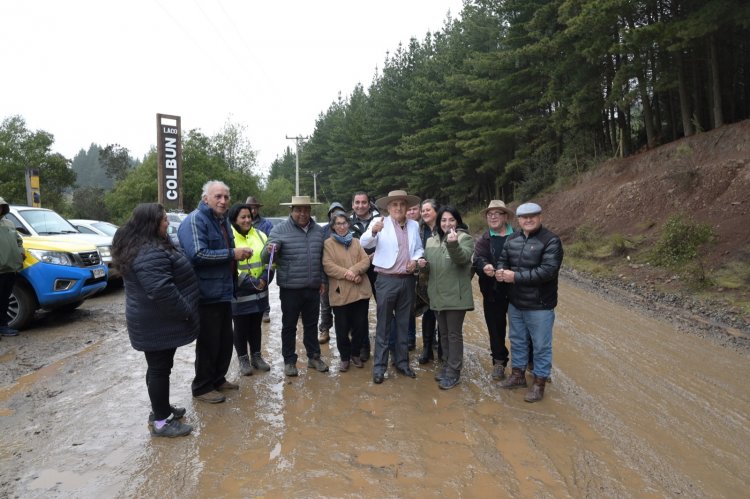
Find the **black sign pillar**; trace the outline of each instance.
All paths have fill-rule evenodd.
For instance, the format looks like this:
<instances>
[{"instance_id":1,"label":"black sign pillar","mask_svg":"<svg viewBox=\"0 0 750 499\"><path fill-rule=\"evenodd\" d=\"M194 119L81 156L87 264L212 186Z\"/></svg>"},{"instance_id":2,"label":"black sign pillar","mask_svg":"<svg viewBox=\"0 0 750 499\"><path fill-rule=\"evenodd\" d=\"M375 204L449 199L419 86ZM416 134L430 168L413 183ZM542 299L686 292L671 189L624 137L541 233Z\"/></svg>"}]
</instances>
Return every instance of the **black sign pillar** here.
<instances>
[{"instance_id":1,"label":"black sign pillar","mask_svg":"<svg viewBox=\"0 0 750 499\"><path fill-rule=\"evenodd\" d=\"M181 117L157 113L157 150L158 172L158 201L168 210L183 210L183 199L182 186L183 180L181 138Z\"/></svg>"}]
</instances>

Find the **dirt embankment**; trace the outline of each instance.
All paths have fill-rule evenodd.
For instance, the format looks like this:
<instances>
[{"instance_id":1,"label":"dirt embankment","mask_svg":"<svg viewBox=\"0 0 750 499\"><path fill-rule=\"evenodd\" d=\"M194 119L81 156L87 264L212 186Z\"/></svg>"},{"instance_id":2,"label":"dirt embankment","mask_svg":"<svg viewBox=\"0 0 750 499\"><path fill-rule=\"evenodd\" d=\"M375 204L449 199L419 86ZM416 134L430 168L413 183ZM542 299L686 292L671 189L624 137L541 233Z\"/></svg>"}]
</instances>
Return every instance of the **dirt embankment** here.
<instances>
[{"instance_id":1,"label":"dirt embankment","mask_svg":"<svg viewBox=\"0 0 750 499\"><path fill-rule=\"evenodd\" d=\"M619 234L636 243L632 261L625 255L603 261L617 278L608 280L608 284L626 288L648 301L665 302L673 306L686 308L709 322L724 322L735 328L750 332L750 316L743 307L731 306L732 302L750 303L750 277L737 289L726 289L715 286L704 289L701 296L697 295L676 272L645 265L644 253L638 251L657 241L666 220L672 215L681 214L712 227L716 238L703 248L702 260L708 279L737 265L746 270L750 259L750 120L676 141L627 158L612 160L584 174L569 188L541 197L539 201L545 209L545 223L559 234L567 245L576 241L581 227L593 228L603 237Z\"/></svg>"}]
</instances>

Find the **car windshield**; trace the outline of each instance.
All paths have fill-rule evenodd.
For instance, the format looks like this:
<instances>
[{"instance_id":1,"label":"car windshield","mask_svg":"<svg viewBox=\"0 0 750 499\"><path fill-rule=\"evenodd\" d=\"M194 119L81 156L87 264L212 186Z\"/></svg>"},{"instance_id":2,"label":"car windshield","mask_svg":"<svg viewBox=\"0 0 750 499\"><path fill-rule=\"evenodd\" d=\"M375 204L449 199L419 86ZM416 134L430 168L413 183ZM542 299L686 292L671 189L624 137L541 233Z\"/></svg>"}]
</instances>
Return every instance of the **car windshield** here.
<instances>
[{"instance_id":1,"label":"car windshield","mask_svg":"<svg viewBox=\"0 0 750 499\"><path fill-rule=\"evenodd\" d=\"M91 224L92 226L108 236L114 236L118 228L117 226L107 222L97 222Z\"/></svg>"},{"instance_id":2,"label":"car windshield","mask_svg":"<svg viewBox=\"0 0 750 499\"><path fill-rule=\"evenodd\" d=\"M68 221L55 212L50 210L23 210L18 213L33 229L37 234L42 235L74 233L80 232L74 228Z\"/></svg>"}]
</instances>

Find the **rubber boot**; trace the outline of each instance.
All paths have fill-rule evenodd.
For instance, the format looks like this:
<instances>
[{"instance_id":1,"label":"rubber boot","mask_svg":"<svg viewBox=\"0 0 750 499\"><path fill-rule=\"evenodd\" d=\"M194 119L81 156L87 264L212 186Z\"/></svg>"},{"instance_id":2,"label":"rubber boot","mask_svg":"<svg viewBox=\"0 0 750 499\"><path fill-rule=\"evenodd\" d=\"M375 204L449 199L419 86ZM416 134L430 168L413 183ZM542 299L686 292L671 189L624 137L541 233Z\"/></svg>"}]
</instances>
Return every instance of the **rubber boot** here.
<instances>
[{"instance_id":1,"label":"rubber boot","mask_svg":"<svg viewBox=\"0 0 750 499\"><path fill-rule=\"evenodd\" d=\"M250 362L248 354L242 356L238 356L239 364L241 375L245 376L249 376L253 374L253 368Z\"/></svg>"},{"instance_id":2,"label":"rubber boot","mask_svg":"<svg viewBox=\"0 0 750 499\"><path fill-rule=\"evenodd\" d=\"M423 349L418 359L418 364L426 364L434 360L434 355L432 345L433 338L427 336L423 336Z\"/></svg>"},{"instance_id":3,"label":"rubber boot","mask_svg":"<svg viewBox=\"0 0 750 499\"><path fill-rule=\"evenodd\" d=\"M527 402L531 403L541 401L543 397L544 393L545 386L547 379L542 377L535 377L534 381L532 385L529 389L524 399Z\"/></svg>"},{"instance_id":4,"label":"rubber boot","mask_svg":"<svg viewBox=\"0 0 750 499\"><path fill-rule=\"evenodd\" d=\"M509 389L513 389L527 386L527 383L524 369L513 367L512 370L511 375L501 382L499 385L502 388Z\"/></svg>"}]
</instances>

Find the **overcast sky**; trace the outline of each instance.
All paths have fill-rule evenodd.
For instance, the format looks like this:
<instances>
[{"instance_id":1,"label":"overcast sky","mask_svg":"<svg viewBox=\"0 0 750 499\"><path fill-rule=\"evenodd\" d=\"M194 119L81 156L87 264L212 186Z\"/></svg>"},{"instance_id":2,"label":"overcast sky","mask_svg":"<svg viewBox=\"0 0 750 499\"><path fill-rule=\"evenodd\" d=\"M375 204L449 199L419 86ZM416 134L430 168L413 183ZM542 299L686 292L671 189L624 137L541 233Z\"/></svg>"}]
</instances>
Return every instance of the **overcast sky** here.
<instances>
[{"instance_id":1,"label":"overcast sky","mask_svg":"<svg viewBox=\"0 0 750 499\"><path fill-rule=\"evenodd\" d=\"M0 119L20 114L32 130L42 129L55 135L53 150L70 159L91 144L117 143L129 149L133 156L142 157L156 141L156 113L181 115L183 131L196 128L210 136L220 131L227 120L246 126L246 133L264 169L293 142L284 137L312 134L316 118L342 93L346 98L359 81L368 89L377 68L382 68L386 53L413 37L423 40L427 32L441 30L448 14L457 19L463 0L262 0L3 0L0 4L0 50L3 75L0 79Z\"/></svg>"}]
</instances>

